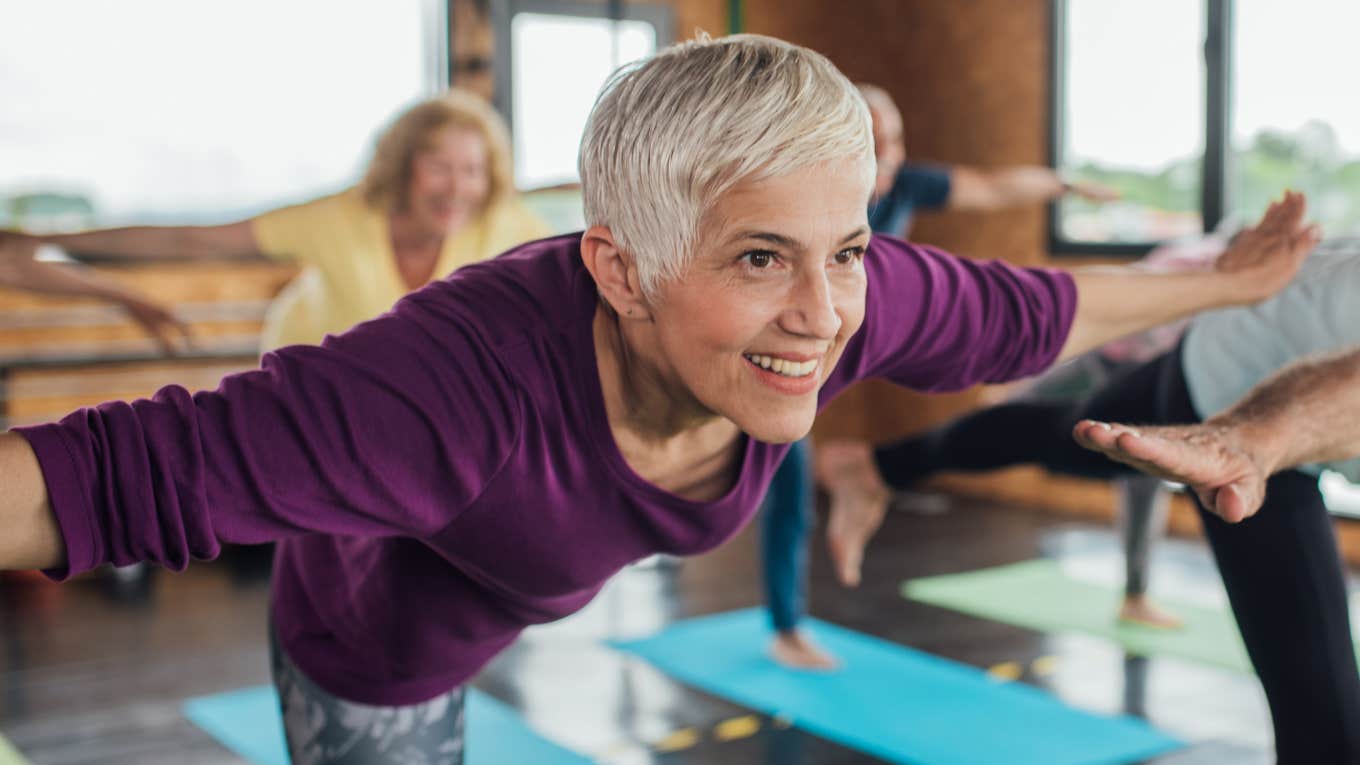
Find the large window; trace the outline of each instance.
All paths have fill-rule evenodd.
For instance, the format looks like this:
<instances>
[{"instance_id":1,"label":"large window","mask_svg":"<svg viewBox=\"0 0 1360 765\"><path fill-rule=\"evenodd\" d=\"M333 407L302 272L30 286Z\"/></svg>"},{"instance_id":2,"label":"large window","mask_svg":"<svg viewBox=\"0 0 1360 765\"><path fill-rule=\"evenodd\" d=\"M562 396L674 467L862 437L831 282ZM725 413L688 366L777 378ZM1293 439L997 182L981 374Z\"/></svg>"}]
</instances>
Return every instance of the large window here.
<instances>
[{"instance_id":1,"label":"large window","mask_svg":"<svg viewBox=\"0 0 1360 765\"><path fill-rule=\"evenodd\" d=\"M1287 187L1309 194L1311 213L1330 237L1360 236L1360 101L1351 96L1348 83L1354 63L1352 32L1360 26L1360 2L1343 0L1059 0L1055 1L1054 163L1072 177L1103 182L1123 192L1122 201L1099 207L1074 199L1055 205L1052 233L1054 251L1138 253L1160 240L1251 221Z\"/></svg>"},{"instance_id":2,"label":"large window","mask_svg":"<svg viewBox=\"0 0 1360 765\"><path fill-rule=\"evenodd\" d=\"M516 184L523 189L577 182L577 155L586 120L601 87L619 66L650 56L671 39L669 10L656 4L592 2L588 0L507 0L496 26L501 37L498 49L510 53L501 57L497 91L503 111L508 114L514 137Z\"/></svg>"},{"instance_id":3,"label":"large window","mask_svg":"<svg viewBox=\"0 0 1360 765\"><path fill-rule=\"evenodd\" d=\"M0 224L44 229L139 222L214 222L253 214L273 206L337 189L356 180L371 151L373 137L404 105L437 92L443 85L443 3L439 0L407 0L334 3L327 0L239 0L217 4L176 0L47 0L12 3L0 28L0 204Z\"/></svg>"},{"instance_id":4,"label":"large window","mask_svg":"<svg viewBox=\"0 0 1360 765\"><path fill-rule=\"evenodd\" d=\"M1241 221L1252 219L1286 186L1308 193L1311 215L1322 224L1329 237L1360 237L1360 102L1353 83L1358 64L1355 33L1360 29L1360 3L1355 0L1237 0L1232 7L1232 63L1230 128L1228 148L1226 213Z\"/></svg>"}]
</instances>

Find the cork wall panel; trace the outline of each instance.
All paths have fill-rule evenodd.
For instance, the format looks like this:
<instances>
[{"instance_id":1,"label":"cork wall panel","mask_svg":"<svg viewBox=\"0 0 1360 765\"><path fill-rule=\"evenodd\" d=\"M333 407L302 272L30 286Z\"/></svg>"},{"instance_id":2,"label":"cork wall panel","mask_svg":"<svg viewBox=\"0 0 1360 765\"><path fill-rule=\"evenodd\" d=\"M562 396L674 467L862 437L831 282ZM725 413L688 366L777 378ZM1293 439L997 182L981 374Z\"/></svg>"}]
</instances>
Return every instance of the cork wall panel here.
<instances>
[{"instance_id":1,"label":"cork wall panel","mask_svg":"<svg viewBox=\"0 0 1360 765\"><path fill-rule=\"evenodd\" d=\"M672 4L675 20L675 28L676 42L694 38L696 31L701 30L714 37L722 36L728 32L728 0L674 0Z\"/></svg>"}]
</instances>

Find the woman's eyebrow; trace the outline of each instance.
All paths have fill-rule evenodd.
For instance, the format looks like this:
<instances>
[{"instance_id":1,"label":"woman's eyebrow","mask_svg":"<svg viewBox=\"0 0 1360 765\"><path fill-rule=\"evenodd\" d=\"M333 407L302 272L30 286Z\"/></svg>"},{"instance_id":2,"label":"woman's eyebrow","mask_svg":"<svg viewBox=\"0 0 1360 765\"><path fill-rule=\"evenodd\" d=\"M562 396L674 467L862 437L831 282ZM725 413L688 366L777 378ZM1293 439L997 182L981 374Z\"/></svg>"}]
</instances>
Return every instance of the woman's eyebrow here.
<instances>
[{"instance_id":1,"label":"woman's eyebrow","mask_svg":"<svg viewBox=\"0 0 1360 765\"><path fill-rule=\"evenodd\" d=\"M755 239L792 249L801 249L805 246L796 239L774 232L755 230L738 231L732 238L733 242L749 239Z\"/></svg>"},{"instance_id":2,"label":"woman's eyebrow","mask_svg":"<svg viewBox=\"0 0 1360 765\"><path fill-rule=\"evenodd\" d=\"M747 239L755 239L791 249L799 250L807 249L806 245L794 238L774 232L758 230L737 231L731 239L732 243ZM870 233L870 229L862 224L840 240L839 244L842 245Z\"/></svg>"}]
</instances>

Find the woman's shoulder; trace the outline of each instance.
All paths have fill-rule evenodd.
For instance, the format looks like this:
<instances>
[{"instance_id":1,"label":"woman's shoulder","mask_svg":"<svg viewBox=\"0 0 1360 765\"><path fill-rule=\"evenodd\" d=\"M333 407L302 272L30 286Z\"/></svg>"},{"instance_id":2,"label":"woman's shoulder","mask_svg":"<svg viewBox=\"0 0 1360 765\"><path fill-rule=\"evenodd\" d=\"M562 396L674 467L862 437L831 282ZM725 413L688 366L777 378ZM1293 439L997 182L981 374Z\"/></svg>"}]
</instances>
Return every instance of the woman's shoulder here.
<instances>
[{"instance_id":1,"label":"woman's shoulder","mask_svg":"<svg viewBox=\"0 0 1360 765\"><path fill-rule=\"evenodd\" d=\"M931 297L933 292L957 286L957 272L968 267L969 261L929 246L915 243L890 235L875 234L871 240L865 261L867 280L866 308L871 311L877 307L900 311L903 303Z\"/></svg>"},{"instance_id":2,"label":"woman's shoulder","mask_svg":"<svg viewBox=\"0 0 1360 765\"><path fill-rule=\"evenodd\" d=\"M330 231L347 232L357 226L362 226L381 216L380 212L369 206L357 188L348 188L343 190L298 202L281 205L254 217L251 221L256 232L288 239L294 239L305 236L313 236Z\"/></svg>"},{"instance_id":3,"label":"woman's shoulder","mask_svg":"<svg viewBox=\"0 0 1360 765\"><path fill-rule=\"evenodd\" d=\"M593 315L595 296L593 281L580 260L579 234L575 233L528 242L515 247L494 258L464 266L449 276L411 294L407 299L432 310L458 318L460 322L476 327L478 332L503 342L534 335L553 334Z\"/></svg>"},{"instance_id":4,"label":"woman's shoulder","mask_svg":"<svg viewBox=\"0 0 1360 765\"><path fill-rule=\"evenodd\" d=\"M378 212L365 201L361 190L355 186L337 191L282 204L256 217L274 219L331 216L373 215Z\"/></svg>"}]
</instances>

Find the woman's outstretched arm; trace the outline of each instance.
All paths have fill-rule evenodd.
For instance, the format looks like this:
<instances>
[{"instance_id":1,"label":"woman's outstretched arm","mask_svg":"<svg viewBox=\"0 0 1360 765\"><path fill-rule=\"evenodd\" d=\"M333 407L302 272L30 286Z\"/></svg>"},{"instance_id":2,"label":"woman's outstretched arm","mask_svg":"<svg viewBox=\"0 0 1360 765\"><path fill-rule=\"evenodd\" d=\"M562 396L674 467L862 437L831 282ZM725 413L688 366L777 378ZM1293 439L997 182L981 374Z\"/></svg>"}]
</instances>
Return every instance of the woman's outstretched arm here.
<instances>
[{"instance_id":1,"label":"woman's outstretched arm","mask_svg":"<svg viewBox=\"0 0 1360 765\"><path fill-rule=\"evenodd\" d=\"M76 233L37 235L14 231L0 232L0 238L22 238L31 242L57 245L78 258L88 255L108 259L132 261L153 259L170 260L259 259L263 257L254 235L251 220L227 224L204 226L139 226L92 230Z\"/></svg>"},{"instance_id":2,"label":"woman's outstretched arm","mask_svg":"<svg viewBox=\"0 0 1360 765\"><path fill-rule=\"evenodd\" d=\"M190 337L189 327L177 318L169 308L158 304L114 280L77 265L44 262L36 259L37 242L26 238L0 235L0 287L36 293L98 299L119 305L152 336L166 353L175 354L181 342L187 343Z\"/></svg>"},{"instance_id":3,"label":"woman's outstretched arm","mask_svg":"<svg viewBox=\"0 0 1360 765\"><path fill-rule=\"evenodd\" d=\"M1293 278L1307 256L1317 245L1321 232L1304 222L1305 200L1302 194L1290 192L1268 209L1257 226L1243 232L1216 262L1213 271L1169 273L1152 271L1136 266L1082 268L1071 271L1077 286L1078 298L1076 315L1059 360L1070 359L1114 339L1162 325L1200 311L1259 302L1282 290Z\"/></svg>"},{"instance_id":4,"label":"woman's outstretched arm","mask_svg":"<svg viewBox=\"0 0 1360 765\"><path fill-rule=\"evenodd\" d=\"M0 434L0 569L55 568L65 561L65 548L48 497L46 486L35 454L25 439L14 433Z\"/></svg>"},{"instance_id":5,"label":"woman's outstretched arm","mask_svg":"<svg viewBox=\"0 0 1360 765\"><path fill-rule=\"evenodd\" d=\"M18 428L4 440L0 477L0 568L43 566L60 579L106 563L124 565L144 559L178 571L194 559L214 558L223 543L256 543L312 533L365 537L399 536L424 539L447 527L481 492L510 454L517 439L518 391L476 330L444 306L457 302L454 285L441 284L402 303L392 312L315 346L292 346L266 355L259 370L226 376L215 391L190 392L179 386L164 387L149 399L108 403L76 411L56 423Z\"/></svg>"}]
</instances>

